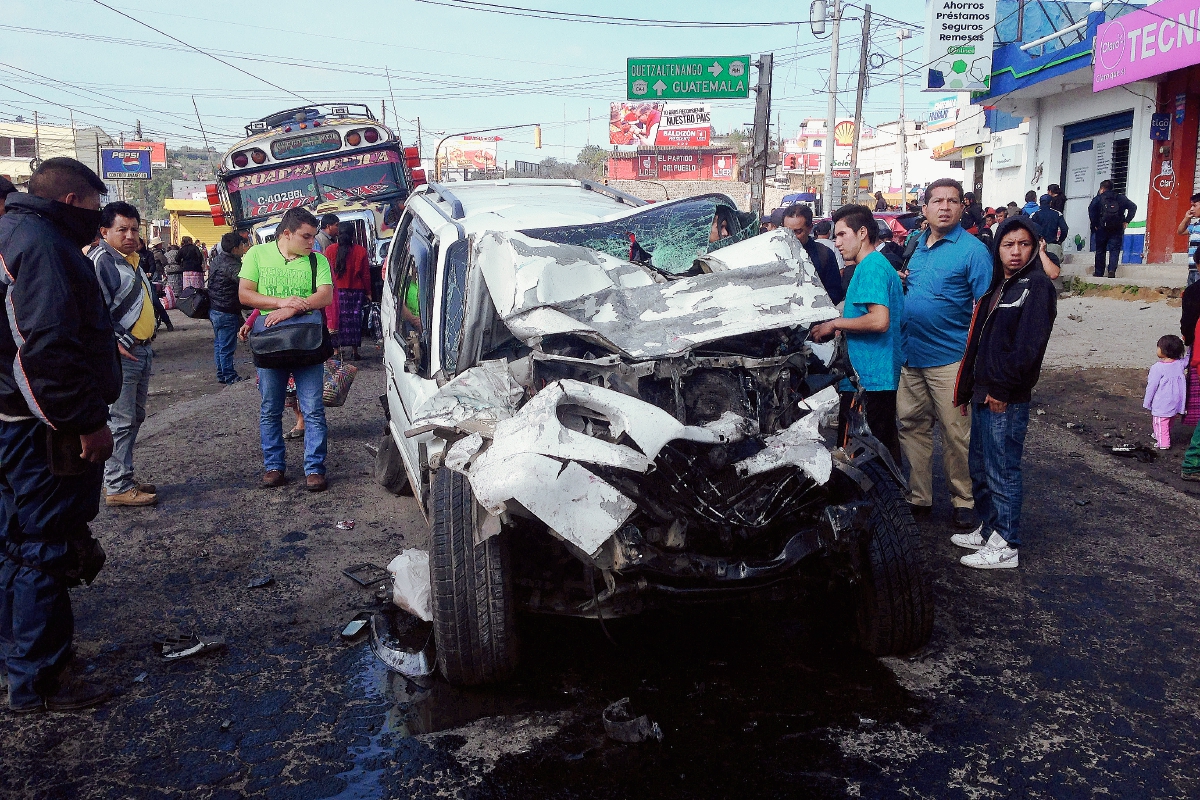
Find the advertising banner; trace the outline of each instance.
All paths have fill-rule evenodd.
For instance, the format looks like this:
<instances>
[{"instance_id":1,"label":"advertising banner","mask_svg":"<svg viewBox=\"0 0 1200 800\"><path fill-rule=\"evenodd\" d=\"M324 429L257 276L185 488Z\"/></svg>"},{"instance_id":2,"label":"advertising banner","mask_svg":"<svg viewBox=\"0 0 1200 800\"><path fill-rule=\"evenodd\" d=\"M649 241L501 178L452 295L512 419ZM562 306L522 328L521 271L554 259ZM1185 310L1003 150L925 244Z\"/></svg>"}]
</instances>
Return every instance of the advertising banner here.
<instances>
[{"instance_id":1,"label":"advertising banner","mask_svg":"<svg viewBox=\"0 0 1200 800\"><path fill-rule=\"evenodd\" d=\"M954 96L934 99L930 104L925 126L925 130L936 130L955 126L957 119L958 99Z\"/></svg>"},{"instance_id":2,"label":"advertising banner","mask_svg":"<svg viewBox=\"0 0 1200 800\"><path fill-rule=\"evenodd\" d=\"M1200 63L1200 33L1196 17L1197 3L1193 0L1161 0L1147 8L1136 10L1098 27L1094 49L1093 91L1097 92Z\"/></svg>"},{"instance_id":3,"label":"advertising banner","mask_svg":"<svg viewBox=\"0 0 1200 800\"><path fill-rule=\"evenodd\" d=\"M705 103L696 103L647 101L643 102L615 102L610 104L610 145L695 147L702 147L711 145L711 106Z\"/></svg>"},{"instance_id":4,"label":"advertising banner","mask_svg":"<svg viewBox=\"0 0 1200 800\"><path fill-rule=\"evenodd\" d=\"M737 158L734 154L693 151L682 149L638 154L633 158L610 158L608 164L609 177L618 180L647 180L670 181L705 180L733 180L737 174Z\"/></svg>"},{"instance_id":5,"label":"advertising banner","mask_svg":"<svg viewBox=\"0 0 1200 800\"><path fill-rule=\"evenodd\" d=\"M996 0L927 0L925 58L928 62L924 91L951 92L987 91L990 85L994 31L997 21Z\"/></svg>"},{"instance_id":6,"label":"advertising banner","mask_svg":"<svg viewBox=\"0 0 1200 800\"><path fill-rule=\"evenodd\" d=\"M497 157L497 142L495 138L483 139L465 137L448 139L443 145L438 156L443 169L472 169L486 171L496 169Z\"/></svg>"},{"instance_id":7,"label":"advertising banner","mask_svg":"<svg viewBox=\"0 0 1200 800\"><path fill-rule=\"evenodd\" d=\"M149 180L151 176L151 153L150 149L101 148L101 179L106 180Z\"/></svg>"},{"instance_id":8,"label":"advertising banner","mask_svg":"<svg viewBox=\"0 0 1200 800\"><path fill-rule=\"evenodd\" d=\"M166 167L166 146L164 142L144 141L126 141L123 146L130 149L146 149L150 150L151 156L151 165L154 167Z\"/></svg>"}]
</instances>

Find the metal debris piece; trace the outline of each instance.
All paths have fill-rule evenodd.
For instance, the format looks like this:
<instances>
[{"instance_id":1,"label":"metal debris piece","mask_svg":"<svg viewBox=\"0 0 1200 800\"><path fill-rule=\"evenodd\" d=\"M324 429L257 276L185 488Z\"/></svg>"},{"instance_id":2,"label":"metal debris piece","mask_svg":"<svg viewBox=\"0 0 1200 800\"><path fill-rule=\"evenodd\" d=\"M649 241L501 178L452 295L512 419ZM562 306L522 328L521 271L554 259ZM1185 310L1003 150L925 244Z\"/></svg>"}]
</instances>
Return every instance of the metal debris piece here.
<instances>
[{"instance_id":1,"label":"metal debris piece","mask_svg":"<svg viewBox=\"0 0 1200 800\"><path fill-rule=\"evenodd\" d=\"M355 525L355 520L341 520L336 523L335 527L339 530L346 531L354 529Z\"/></svg>"},{"instance_id":2,"label":"metal debris piece","mask_svg":"<svg viewBox=\"0 0 1200 800\"><path fill-rule=\"evenodd\" d=\"M154 645L164 660L177 660L224 648L225 640L223 636L214 636L200 635L193 632L186 635L177 634L157 640Z\"/></svg>"},{"instance_id":3,"label":"metal debris piece","mask_svg":"<svg viewBox=\"0 0 1200 800\"><path fill-rule=\"evenodd\" d=\"M368 588L389 578L389 573L383 568L368 562L357 564L343 569L343 574L362 587Z\"/></svg>"},{"instance_id":4,"label":"metal debris piece","mask_svg":"<svg viewBox=\"0 0 1200 800\"><path fill-rule=\"evenodd\" d=\"M652 738L661 742L663 738L663 733L658 723L651 723L645 714L635 718L631 717L628 707L631 699L626 697L609 705L602 713L603 724L607 735L614 740L629 743L640 743Z\"/></svg>"},{"instance_id":5,"label":"metal debris piece","mask_svg":"<svg viewBox=\"0 0 1200 800\"><path fill-rule=\"evenodd\" d=\"M360 612L350 621L346 625L340 633L340 637L348 641L355 639L365 631L369 624L372 615L371 612Z\"/></svg>"},{"instance_id":6,"label":"metal debris piece","mask_svg":"<svg viewBox=\"0 0 1200 800\"><path fill-rule=\"evenodd\" d=\"M1082 507L1088 505L1090 502L1090 500L1086 498L1076 498L1074 502L1077 505Z\"/></svg>"},{"instance_id":7,"label":"metal debris piece","mask_svg":"<svg viewBox=\"0 0 1200 800\"><path fill-rule=\"evenodd\" d=\"M142 672L133 679L133 683L143 683L148 676L148 672Z\"/></svg>"},{"instance_id":8,"label":"metal debris piece","mask_svg":"<svg viewBox=\"0 0 1200 800\"><path fill-rule=\"evenodd\" d=\"M1041 416L1046 415L1047 412L1043 409L1037 409L1036 414L1036 415Z\"/></svg>"},{"instance_id":9,"label":"metal debris piece","mask_svg":"<svg viewBox=\"0 0 1200 800\"><path fill-rule=\"evenodd\" d=\"M1121 457L1137 459L1141 463L1151 463L1157 459L1158 453L1143 444L1134 444L1128 444L1114 445L1111 449L1112 454Z\"/></svg>"},{"instance_id":10,"label":"metal debris piece","mask_svg":"<svg viewBox=\"0 0 1200 800\"><path fill-rule=\"evenodd\" d=\"M220 727L220 731L227 731L231 729L232 723L231 719L226 719L221 722Z\"/></svg>"},{"instance_id":11,"label":"metal debris piece","mask_svg":"<svg viewBox=\"0 0 1200 800\"><path fill-rule=\"evenodd\" d=\"M263 588L271 585L274 581L273 575L268 574L255 577L247 584L247 588L252 589Z\"/></svg>"},{"instance_id":12,"label":"metal debris piece","mask_svg":"<svg viewBox=\"0 0 1200 800\"><path fill-rule=\"evenodd\" d=\"M433 626L400 609L392 609L372 614L370 620L370 647L375 656L390 670L411 678L425 677L433 673L436 661L434 655Z\"/></svg>"}]
</instances>

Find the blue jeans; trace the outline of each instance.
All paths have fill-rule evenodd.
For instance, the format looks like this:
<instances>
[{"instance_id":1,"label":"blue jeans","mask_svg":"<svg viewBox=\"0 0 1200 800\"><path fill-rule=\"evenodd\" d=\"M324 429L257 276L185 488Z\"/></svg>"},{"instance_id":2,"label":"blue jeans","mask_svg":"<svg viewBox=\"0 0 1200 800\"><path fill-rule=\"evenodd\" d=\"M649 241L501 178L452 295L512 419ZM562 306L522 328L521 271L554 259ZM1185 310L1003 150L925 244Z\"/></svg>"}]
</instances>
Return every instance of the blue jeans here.
<instances>
[{"instance_id":1,"label":"blue jeans","mask_svg":"<svg viewBox=\"0 0 1200 800\"><path fill-rule=\"evenodd\" d=\"M237 314L210 309L209 317L213 327L214 337L214 358L218 381L222 383L227 383L239 379L234 362L234 356L236 351L237 333L243 322L241 315Z\"/></svg>"},{"instance_id":2,"label":"blue jeans","mask_svg":"<svg viewBox=\"0 0 1200 800\"><path fill-rule=\"evenodd\" d=\"M1009 403L1004 413L994 413L984 404L972 403L971 435L968 461L976 512L982 524L981 534L986 542L992 532L996 532L1013 548L1020 546L1019 524L1023 495L1021 463L1029 416L1029 403Z\"/></svg>"},{"instance_id":3,"label":"blue jeans","mask_svg":"<svg viewBox=\"0 0 1200 800\"><path fill-rule=\"evenodd\" d=\"M304 474L325 474L325 461L327 449L327 429L323 401L324 377L322 363L293 370L258 368L260 394L262 398L260 416L260 436L264 459L264 471L278 470L286 473L286 457L282 424L282 416L289 375L295 378L299 408L305 420L304 441Z\"/></svg>"},{"instance_id":4,"label":"blue jeans","mask_svg":"<svg viewBox=\"0 0 1200 800\"><path fill-rule=\"evenodd\" d=\"M54 693L56 678L70 660L74 624L67 584L42 569L54 571L70 566L67 539L87 535L87 525L98 513L102 475L101 465L89 464L81 476L53 476L47 458L45 424L32 420L17 422L0 422L0 667L8 670L10 703L15 707L39 704L39 697Z\"/></svg>"},{"instance_id":5,"label":"blue jeans","mask_svg":"<svg viewBox=\"0 0 1200 800\"><path fill-rule=\"evenodd\" d=\"M109 407L110 416L109 423L114 442L113 455L105 462L104 481L108 494L123 493L135 487L133 460L133 451L139 429L146 416L145 409L154 353L150 347L136 345L129 350L136 360L120 356L122 371L122 389L119 399Z\"/></svg>"}]
</instances>

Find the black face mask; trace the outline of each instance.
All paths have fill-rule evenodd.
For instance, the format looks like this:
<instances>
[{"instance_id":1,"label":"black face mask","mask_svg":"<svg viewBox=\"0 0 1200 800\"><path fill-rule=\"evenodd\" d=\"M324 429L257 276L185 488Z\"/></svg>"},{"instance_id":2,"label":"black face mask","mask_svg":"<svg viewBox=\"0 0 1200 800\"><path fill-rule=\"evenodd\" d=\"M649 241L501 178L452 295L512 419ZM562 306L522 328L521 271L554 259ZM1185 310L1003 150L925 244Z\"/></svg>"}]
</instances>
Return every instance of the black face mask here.
<instances>
[{"instance_id":1,"label":"black face mask","mask_svg":"<svg viewBox=\"0 0 1200 800\"><path fill-rule=\"evenodd\" d=\"M77 246L81 248L91 243L96 237L102 218L101 210L92 210L78 207L56 201L52 201L59 222L68 238Z\"/></svg>"}]
</instances>

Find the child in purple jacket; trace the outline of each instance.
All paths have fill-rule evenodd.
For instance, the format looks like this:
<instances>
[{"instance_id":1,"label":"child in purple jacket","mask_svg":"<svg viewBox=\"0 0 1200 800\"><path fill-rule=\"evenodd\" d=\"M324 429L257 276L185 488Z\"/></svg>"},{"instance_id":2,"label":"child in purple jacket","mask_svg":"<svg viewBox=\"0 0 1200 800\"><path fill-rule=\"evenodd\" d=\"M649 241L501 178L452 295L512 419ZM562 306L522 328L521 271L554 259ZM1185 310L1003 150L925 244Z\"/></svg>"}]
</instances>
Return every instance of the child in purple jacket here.
<instances>
[{"instance_id":1,"label":"child in purple jacket","mask_svg":"<svg viewBox=\"0 0 1200 800\"><path fill-rule=\"evenodd\" d=\"M1186 386L1184 352L1184 343L1178 336L1166 335L1159 339L1157 345L1158 362L1151 367L1143 406L1151 412L1153 419L1153 434L1159 450L1170 450L1170 425L1173 417L1185 411Z\"/></svg>"}]
</instances>

